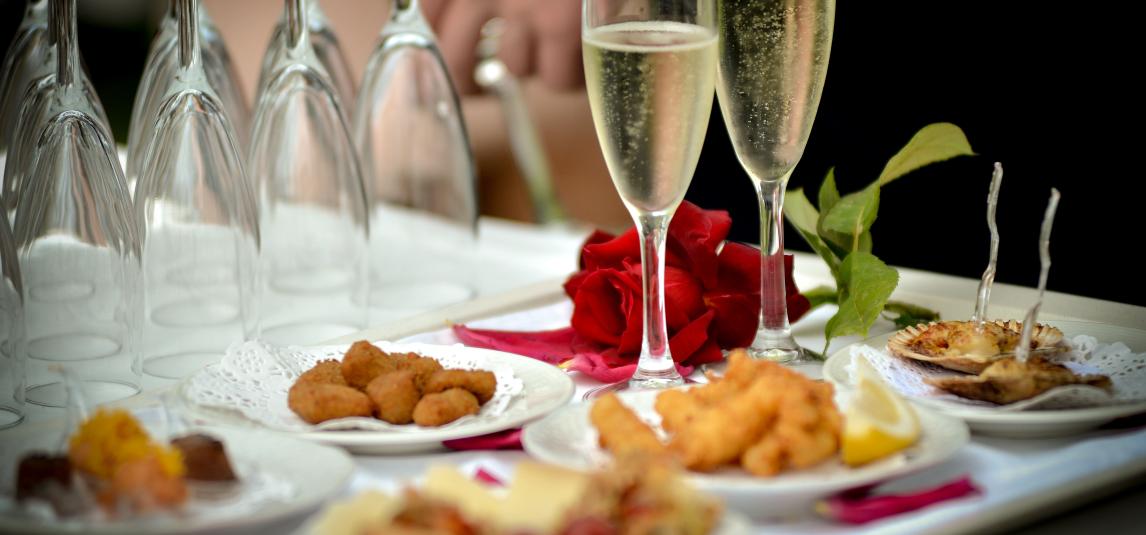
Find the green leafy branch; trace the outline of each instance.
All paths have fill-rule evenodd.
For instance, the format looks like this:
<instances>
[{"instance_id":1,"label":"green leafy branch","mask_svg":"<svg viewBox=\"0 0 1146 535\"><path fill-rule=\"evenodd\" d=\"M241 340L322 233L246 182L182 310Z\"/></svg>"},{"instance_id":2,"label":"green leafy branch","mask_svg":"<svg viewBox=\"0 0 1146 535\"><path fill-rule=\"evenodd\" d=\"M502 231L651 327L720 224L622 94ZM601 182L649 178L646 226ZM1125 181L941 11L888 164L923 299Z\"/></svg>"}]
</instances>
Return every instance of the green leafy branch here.
<instances>
[{"instance_id":1,"label":"green leafy branch","mask_svg":"<svg viewBox=\"0 0 1146 535\"><path fill-rule=\"evenodd\" d=\"M831 303L840 308L825 326L825 351L833 338L853 334L865 336L878 317L882 316L903 327L937 319L938 313L919 306L888 300L898 283L898 272L872 254L872 238L870 230L878 215L881 188L906 174L928 165L955 157L974 154L961 128L949 123L934 123L923 128L887 163L877 179L862 190L841 196L835 183L834 168L829 170L817 194L818 208L811 203L801 188L787 193L784 209L785 216L801 236L827 264L836 282L836 288L819 287L804 293L814 307Z\"/></svg>"}]
</instances>

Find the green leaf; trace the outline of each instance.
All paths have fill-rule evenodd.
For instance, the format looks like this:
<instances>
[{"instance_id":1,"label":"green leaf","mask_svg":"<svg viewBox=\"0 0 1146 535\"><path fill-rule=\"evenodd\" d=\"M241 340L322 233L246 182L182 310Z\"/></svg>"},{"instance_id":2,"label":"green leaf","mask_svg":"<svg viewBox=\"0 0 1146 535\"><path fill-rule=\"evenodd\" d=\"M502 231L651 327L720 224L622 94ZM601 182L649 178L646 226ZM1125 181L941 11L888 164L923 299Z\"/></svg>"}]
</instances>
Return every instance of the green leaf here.
<instances>
[{"instance_id":1,"label":"green leaf","mask_svg":"<svg viewBox=\"0 0 1146 535\"><path fill-rule=\"evenodd\" d=\"M825 330L826 344L830 344L831 339L840 336L856 334L866 337L871 326L879 316L898 281L898 273L872 254L858 251L848 255L841 264L838 279L841 283L840 292L839 310L827 323Z\"/></svg>"},{"instance_id":2,"label":"green leaf","mask_svg":"<svg viewBox=\"0 0 1146 535\"><path fill-rule=\"evenodd\" d=\"M826 286L820 286L801 293L808 299L810 303L810 308L813 309L826 304L834 304L838 303L838 294L836 289Z\"/></svg>"},{"instance_id":3,"label":"green leaf","mask_svg":"<svg viewBox=\"0 0 1146 535\"><path fill-rule=\"evenodd\" d=\"M834 278L839 268L840 258L823 241L816 233L817 222L820 217L819 213L806 197L802 189L795 189L787 193L784 208L784 215L800 235L825 262L828 266Z\"/></svg>"},{"instance_id":4,"label":"green leaf","mask_svg":"<svg viewBox=\"0 0 1146 535\"><path fill-rule=\"evenodd\" d=\"M876 184L884 185L912 171L928 165L958 156L973 155L974 153L963 131L956 125L949 123L934 123L923 128L915 134L905 147L889 160L879 177Z\"/></svg>"},{"instance_id":5,"label":"green leaf","mask_svg":"<svg viewBox=\"0 0 1146 535\"><path fill-rule=\"evenodd\" d=\"M872 252L873 245L871 232L868 230L861 234L858 241L859 248L857 250L870 253Z\"/></svg>"},{"instance_id":6,"label":"green leaf","mask_svg":"<svg viewBox=\"0 0 1146 535\"><path fill-rule=\"evenodd\" d=\"M834 166L829 170L818 192L818 200L819 210L823 213L827 213L840 200L840 196L834 176Z\"/></svg>"},{"instance_id":7,"label":"green leaf","mask_svg":"<svg viewBox=\"0 0 1146 535\"><path fill-rule=\"evenodd\" d=\"M820 218L817 228L818 234L829 243L848 252L862 250L863 235L868 232L878 213L880 189L878 185L871 185L863 190L844 196L827 212ZM870 247L870 234L866 245Z\"/></svg>"},{"instance_id":8,"label":"green leaf","mask_svg":"<svg viewBox=\"0 0 1146 535\"><path fill-rule=\"evenodd\" d=\"M896 314L895 318L891 318L900 329L938 320L940 318L939 313L929 309L920 306L898 301L888 301L884 307L884 312Z\"/></svg>"}]
</instances>

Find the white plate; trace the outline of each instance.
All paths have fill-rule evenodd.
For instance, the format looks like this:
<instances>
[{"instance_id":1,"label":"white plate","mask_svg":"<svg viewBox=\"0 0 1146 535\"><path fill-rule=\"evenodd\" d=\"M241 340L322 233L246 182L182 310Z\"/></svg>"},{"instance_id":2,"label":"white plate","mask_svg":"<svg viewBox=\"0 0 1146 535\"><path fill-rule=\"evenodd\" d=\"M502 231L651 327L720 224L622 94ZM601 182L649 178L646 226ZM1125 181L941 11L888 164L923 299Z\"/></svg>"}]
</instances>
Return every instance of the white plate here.
<instances>
[{"instance_id":1,"label":"white plate","mask_svg":"<svg viewBox=\"0 0 1146 535\"><path fill-rule=\"evenodd\" d=\"M923 435L915 445L890 457L856 468L848 468L837 460L831 460L811 469L785 472L770 478L755 477L738 468L728 467L709 474L690 473L690 479L700 491L722 498L727 506L753 518L766 518L803 516L810 512L815 500L846 490L877 483L935 465L949 458L970 439L967 427L961 421L924 409L916 409ZM545 462L580 470L596 469L606 465L611 456L598 445L598 435L588 418L591 403L580 403L567 406L526 427L523 436L523 446L530 455ZM658 391L620 392L619 397L644 420L659 425L659 417L653 406Z\"/></svg>"},{"instance_id":2,"label":"white plate","mask_svg":"<svg viewBox=\"0 0 1146 535\"><path fill-rule=\"evenodd\" d=\"M965 421L972 430L984 434L1023 438L1033 438L1059 436L1077 433L1091 429L1119 418L1146 412L1146 402L1088 408L1051 410L1002 411L988 407L963 405L942 400L911 397L912 401L935 409ZM1136 353L1146 352L1146 331L1101 323L1066 321L1046 321L1062 330L1067 338L1083 334L1093 336L1101 342L1123 342ZM823 377L839 387L851 388L852 382L847 369L851 362L851 344L833 354L823 365ZM895 333L889 333L857 343L885 351L887 341Z\"/></svg>"},{"instance_id":3,"label":"white plate","mask_svg":"<svg viewBox=\"0 0 1146 535\"><path fill-rule=\"evenodd\" d=\"M231 461L242 478L248 480L251 487L241 488L239 495L220 499L220 506L216 509L196 499L193 511L181 518L170 517L147 521L129 521L79 524L75 522L46 524L30 519L0 515L0 533L46 534L51 533L138 534L185 534L224 530L251 531L257 527L311 511L343 490L354 468L352 459L341 450L264 431L217 428L197 428L223 441ZM49 433L27 439L20 449L24 451L33 446L51 446L58 443L59 434ZM283 492L268 492L271 487ZM3 462L16 462L13 458Z\"/></svg>"},{"instance_id":4,"label":"white plate","mask_svg":"<svg viewBox=\"0 0 1146 535\"><path fill-rule=\"evenodd\" d=\"M536 419L567 403L573 395L575 385L565 372L558 367L527 357L498 351L474 348L462 348L468 353L479 357L492 365L502 364L510 367L515 377L521 380L524 388L520 395L511 400L503 413L492 419L461 422L442 428L420 428L416 430L389 431L358 430L318 431L286 434L310 440L343 447L355 453L370 454L399 454L441 449L443 441L479 436L514 428ZM236 411L202 406L189 402L184 397L189 413L212 424L250 427L259 425ZM432 357L432 346L417 344L418 353Z\"/></svg>"}]
</instances>

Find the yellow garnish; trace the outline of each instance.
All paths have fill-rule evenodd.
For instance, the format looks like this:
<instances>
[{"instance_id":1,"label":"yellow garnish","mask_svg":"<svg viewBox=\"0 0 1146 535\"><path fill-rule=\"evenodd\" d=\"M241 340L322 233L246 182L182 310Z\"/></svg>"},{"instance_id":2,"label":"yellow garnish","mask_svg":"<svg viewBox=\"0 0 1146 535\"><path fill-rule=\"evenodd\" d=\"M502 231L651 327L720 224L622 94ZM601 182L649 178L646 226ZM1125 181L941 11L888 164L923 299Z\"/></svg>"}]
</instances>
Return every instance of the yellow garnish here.
<instances>
[{"instance_id":1,"label":"yellow garnish","mask_svg":"<svg viewBox=\"0 0 1146 535\"><path fill-rule=\"evenodd\" d=\"M157 459L164 474L175 477L181 477L185 471L181 453L177 450L152 441L138 421L128 411L99 409L90 418L81 424L69 441L69 459L80 470L102 479L110 479L119 467L130 462L144 459L153 456Z\"/></svg>"}]
</instances>

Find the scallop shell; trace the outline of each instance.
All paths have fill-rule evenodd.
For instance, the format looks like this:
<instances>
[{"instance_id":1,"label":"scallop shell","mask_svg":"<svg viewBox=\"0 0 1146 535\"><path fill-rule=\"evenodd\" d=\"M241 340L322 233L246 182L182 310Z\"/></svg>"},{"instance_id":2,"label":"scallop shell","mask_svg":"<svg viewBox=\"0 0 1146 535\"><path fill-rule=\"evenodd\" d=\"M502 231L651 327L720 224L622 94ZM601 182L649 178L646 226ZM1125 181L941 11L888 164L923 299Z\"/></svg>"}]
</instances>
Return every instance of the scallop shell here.
<instances>
[{"instance_id":1,"label":"scallop shell","mask_svg":"<svg viewBox=\"0 0 1146 535\"><path fill-rule=\"evenodd\" d=\"M915 342L928 330L943 324L964 324L970 322L962 321L947 321L909 327L899 331L890 338L887 344L887 349L891 354L901 357L931 363L949 369L974 374L978 374L993 362L1011 355L1011 352L988 357L967 354L959 355L938 355L925 353ZM1057 328L1038 323L1032 334L1032 342L1036 350L1062 350L1063 332ZM1022 323L1016 320L1000 321L989 322L1017 333L1021 332Z\"/></svg>"}]
</instances>

